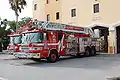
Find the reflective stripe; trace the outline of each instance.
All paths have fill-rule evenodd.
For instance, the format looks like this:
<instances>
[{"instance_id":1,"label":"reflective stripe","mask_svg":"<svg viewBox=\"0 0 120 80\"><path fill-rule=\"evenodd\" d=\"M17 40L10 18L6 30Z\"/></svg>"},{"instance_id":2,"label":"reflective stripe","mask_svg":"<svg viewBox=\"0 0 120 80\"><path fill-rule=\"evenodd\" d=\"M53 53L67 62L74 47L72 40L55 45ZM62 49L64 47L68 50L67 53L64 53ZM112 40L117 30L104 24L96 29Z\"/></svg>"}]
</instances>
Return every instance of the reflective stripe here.
<instances>
[{"instance_id":1,"label":"reflective stripe","mask_svg":"<svg viewBox=\"0 0 120 80\"><path fill-rule=\"evenodd\" d=\"M50 45L48 46L53 45L59 45L59 41L58 43L49 43L46 45ZM41 43L43 44L33 44L39 46L44 46L45 44Z\"/></svg>"},{"instance_id":2,"label":"reflective stripe","mask_svg":"<svg viewBox=\"0 0 120 80\"><path fill-rule=\"evenodd\" d=\"M59 45L61 43L57 42L59 43L47 43L47 45ZM42 46L46 45L43 43L38 44L37 42L37 44L33 43L33 45ZM28 45L29 44L22 44L21 47L24 47L24 45ZM28 47L29 46L27 46L27 47Z\"/></svg>"},{"instance_id":3,"label":"reflective stripe","mask_svg":"<svg viewBox=\"0 0 120 80\"><path fill-rule=\"evenodd\" d=\"M16 57L23 58L40 58L40 53L23 53L17 52L19 53L14 53L15 58ZM20 55L21 55L21 56L20 57Z\"/></svg>"}]
</instances>

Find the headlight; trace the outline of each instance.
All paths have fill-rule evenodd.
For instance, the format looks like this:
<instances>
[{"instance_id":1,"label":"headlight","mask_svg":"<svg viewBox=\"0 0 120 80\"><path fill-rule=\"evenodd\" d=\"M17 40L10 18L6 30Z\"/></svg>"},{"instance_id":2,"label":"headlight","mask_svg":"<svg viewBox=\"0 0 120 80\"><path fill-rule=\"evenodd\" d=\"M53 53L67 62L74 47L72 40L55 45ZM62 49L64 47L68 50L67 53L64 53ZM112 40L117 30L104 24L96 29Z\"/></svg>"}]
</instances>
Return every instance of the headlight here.
<instances>
[{"instance_id":1,"label":"headlight","mask_svg":"<svg viewBox=\"0 0 120 80\"><path fill-rule=\"evenodd\" d=\"M20 48L19 46L19 50L22 50L21 46Z\"/></svg>"},{"instance_id":2,"label":"headlight","mask_svg":"<svg viewBox=\"0 0 120 80\"><path fill-rule=\"evenodd\" d=\"M29 48L29 50L32 50L34 48Z\"/></svg>"},{"instance_id":3,"label":"headlight","mask_svg":"<svg viewBox=\"0 0 120 80\"><path fill-rule=\"evenodd\" d=\"M15 46L15 49L18 49L18 46Z\"/></svg>"},{"instance_id":4,"label":"headlight","mask_svg":"<svg viewBox=\"0 0 120 80\"><path fill-rule=\"evenodd\" d=\"M9 46L7 46L7 50L9 50Z\"/></svg>"}]
</instances>

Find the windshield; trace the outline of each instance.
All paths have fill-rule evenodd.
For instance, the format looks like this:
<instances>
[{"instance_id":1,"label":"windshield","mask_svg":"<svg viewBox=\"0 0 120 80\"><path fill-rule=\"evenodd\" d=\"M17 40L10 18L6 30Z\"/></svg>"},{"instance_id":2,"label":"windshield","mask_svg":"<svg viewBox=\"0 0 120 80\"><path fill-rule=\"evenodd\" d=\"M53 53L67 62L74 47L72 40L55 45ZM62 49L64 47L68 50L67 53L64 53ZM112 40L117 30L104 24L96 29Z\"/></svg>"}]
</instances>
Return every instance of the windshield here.
<instances>
[{"instance_id":1,"label":"windshield","mask_svg":"<svg viewBox=\"0 0 120 80\"><path fill-rule=\"evenodd\" d=\"M23 34L22 39L22 43L31 43L42 42L43 38L43 33L37 32L33 32L35 33L29 33Z\"/></svg>"},{"instance_id":2,"label":"windshield","mask_svg":"<svg viewBox=\"0 0 120 80\"><path fill-rule=\"evenodd\" d=\"M14 38L14 43L16 44L20 44L21 42L21 36L17 36L15 37Z\"/></svg>"},{"instance_id":3,"label":"windshield","mask_svg":"<svg viewBox=\"0 0 120 80\"><path fill-rule=\"evenodd\" d=\"M21 42L21 36L13 36L15 37L10 37L10 43L13 44L20 44Z\"/></svg>"}]
</instances>

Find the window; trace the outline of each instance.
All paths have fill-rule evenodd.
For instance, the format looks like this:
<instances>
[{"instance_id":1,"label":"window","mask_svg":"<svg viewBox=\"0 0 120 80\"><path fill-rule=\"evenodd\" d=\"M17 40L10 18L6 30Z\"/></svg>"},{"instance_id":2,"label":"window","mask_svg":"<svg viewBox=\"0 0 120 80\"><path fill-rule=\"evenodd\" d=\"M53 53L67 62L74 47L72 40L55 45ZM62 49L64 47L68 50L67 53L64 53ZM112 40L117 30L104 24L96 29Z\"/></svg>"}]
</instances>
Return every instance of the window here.
<instances>
[{"instance_id":1,"label":"window","mask_svg":"<svg viewBox=\"0 0 120 80\"><path fill-rule=\"evenodd\" d=\"M34 10L37 10L37 4L34 5Z\"/></svg>"},{"instance_id":2,"label":"window","mask_svg":"<svg viewBox=\"0 0 120 80\"><path fill-rule=\"evenodd\" d=\"M94 13L98 13L99 11L99 4L100 3L96 4L93 5Z\"/></svg>"},{"instance_id":3,"label":"window","mask_svg":"<svg viewBox=\"0 0 120 80\"><path fill-rule=\"evenodd\" d=\"M60 19L59 18L59 12L57 12L56 15L56 20Z\"/></svg>"},{"instance_id":4,"label":"window","mask_svg":"<svg viewBox=\"0 0 120 80\"><path fill-rule=\"evenodd\" d=\"M76 15L76 9L72 9L71 12L71 17L75 17Z\"/></svg>"},{"instance_id":5,"label":"window","mask_svg":"<svg viewBox=\"0 0 120 80\"><path fill-rule=\"evenodd\" d=\"M49 4L49 0L46 0L46 4Z\"/></svg>"},{"instance_id":6,"label":"window","mask_svg":"<svg viewBox=\"0 0 120 80\"><path fill-rule=\"evenodd\" d=\"M47 14L47 21L50 21L50 14Z\"/></svg>"}]
</instances>

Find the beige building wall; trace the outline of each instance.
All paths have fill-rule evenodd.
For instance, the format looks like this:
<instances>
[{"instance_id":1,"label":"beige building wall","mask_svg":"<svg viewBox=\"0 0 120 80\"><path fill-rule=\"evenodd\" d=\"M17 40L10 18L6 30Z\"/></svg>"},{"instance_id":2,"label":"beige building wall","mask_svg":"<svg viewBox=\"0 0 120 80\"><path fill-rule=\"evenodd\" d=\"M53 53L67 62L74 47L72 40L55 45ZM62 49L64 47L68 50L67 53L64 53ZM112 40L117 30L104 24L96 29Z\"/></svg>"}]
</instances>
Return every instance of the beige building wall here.
<instances>
[{"instance_id":1,"label":"beige building wall","mask_svg":"<svg viewBox=\"0 0 120 80\"><path fill-rule=\"evenodd\" d=\"M96 0L98 1L94 0L57 0L59 1L53 0L49 0L49 4L46 4L46 0L33 0L33 18L35 19L39 19L46 20L46 15L49 14L50 14L51 21L55 22L57 22L55 21L60 22L68 24L82 25L85 26L83 25L88 25L94 23L99 23L108 24L117 23L120 19L120 15L119 17L120 11L120 10L117 9L120 7L119 2L120 4L120 0ZM98 13L93 13L93 4L95 4L98 3L100 4L100 12ZM72 8L76 8L77 12L77 16L73 18L71 16L71 9L74 9ZM58 20L56 20L56 12L60 12L60 19ZM37 10L34 10L34 4L37 4Z\"/></svg>"},{"instance_id":2,"label":"beige building wall","mask_svg":"<svg viewBox=\"0 0 120 80\"><path fill-rule=\"evenodd\" d=\"M46 20L47 18L47 14L50 14L50 21L53 22L61 22L62 18L62 12L61 14L62 10L62 7L61 9L62 3L61 5L62 1L63 0L57 0L59 1L53 0L49 0L49 1L48 5L46 2L45 5L45 10ZM56 12L59 12L60 17L59 15L60 19L56 20ZM47 0L45 0L45 1L46 1Z\"/></svg>"},{"instance_id":3,"label":"beige building wall","mask_svg":"<svg viewBox=\"0 0 120 80\"><path fill-rule=\"evenodd\" d=\"M62 1L62 23L75 25L82 26L86 25L91 24L92 16L92 4L91 0L64 0L66 1ZM76 9L76 17L71 17L71 9Z\"/></svg>"},{"instance_id":4,"label":"beige building wall","mask_svg":"<svg viewBox=\"0 0 120 80\"><path fill-rule=\"evenodd\" d=\"M33 6L32 4L33 8L32 11L33 9L33 19L44 20L46 20L45 15L45 0L33 0ZM36 5L37 3L36 10L34 10L35 3Z\"/></svg>"},{"instance_id":5,"label":"beige building wall","mask_svg":"<svg viewBox=\"0 0 120 80\"><path fill-rule=\"evenodd\" d=\"M106 24L110 24L115 23L120 20L120 15L119 17L120 11L120 10L117 9L120 7L119 2L120 4L120 0L113 0L115 1L111 0L99 0L97 1L93 0L93 3L91 4L99 3L100 5L100 12L97 14L93 14L93 17L97 17L101 18L95 21L95 20L92 22L97 22ZM93 9L93 8L92 7L92 9Z\"/></svg>"},{"instance_id":6,"label":"beige building wall","mask_svg":"<svg viewBox=\"0 0 120 80\"><path fill-rule=\"evenodd\" d=\"M120 15L119 17L120 11L120 10L117 9L120 7L119 2L120 4L120 0L96 0L98 1L92 0L74 0L68 1L70 0L64 0L66 1L62 1L62 22L68 24L82 25L82 26L91 24L95 23L99 23L103 24L101 23L108 25L106 24L110 24L118 22L120 19ZM93 4L97 4L98 2L100 6L100 12L98 13L93 13ZM77 14L77 16L72 18L71 15L71 9L74 9L72 8L76 8Z\"/></svg>"}]
</instances>

